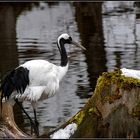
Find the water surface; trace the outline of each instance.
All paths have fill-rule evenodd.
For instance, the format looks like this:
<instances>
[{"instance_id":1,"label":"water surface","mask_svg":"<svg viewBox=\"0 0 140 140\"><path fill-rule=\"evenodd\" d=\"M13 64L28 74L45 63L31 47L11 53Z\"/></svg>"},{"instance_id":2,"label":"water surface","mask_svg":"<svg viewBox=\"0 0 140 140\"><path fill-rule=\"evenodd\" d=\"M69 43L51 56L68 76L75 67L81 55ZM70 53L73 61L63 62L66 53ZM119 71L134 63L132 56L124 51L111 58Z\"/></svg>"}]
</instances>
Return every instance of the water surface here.
<instances>
[{"instance_id":1,"label":"water surface","mask_svg":"<svg viewBox=\"0 0 140 140\"><path fill-rule=\"evenodd\" d=\"M88 99L92 94L98 78L102 72L111 71L115 68L121 68L123 67L135 69L140 69L140 32L139 5L134 5L133 1L128 2L120 1L112 2L114 1L107 1L102 3L96 3L96 6L101 5L101 9L96 8L94 3L86 4L79 3L74 5L73 2L61 2L49 3L41 2L34 4L29 3L21 6L2 4L0 6L0 50L0 76L3 77L7 72L20 64L33 59L45 59L57 65L60 65L60 55L56 44L57 42L57 38L61 33L68 32L73 38L75 40L83 45L87 48L87 52L84 52L78 48L68 45L66 47L69 57L70 65L67 74L60 84L60 89L55 96L40 103L37 112L37 117L40 124L39 128L40 130L40 134L42 134L51 128L56 128L65 122L80 110L85 104ZM30 133L30 126L29 121L23 113L24 121L22 125L22 119L21 112L18 113L20 119L16 120L18 124L25 132ZM32 118L33 116L33 111L30 103L24 101L23 105Z\"/></svg>"}]
</instances>

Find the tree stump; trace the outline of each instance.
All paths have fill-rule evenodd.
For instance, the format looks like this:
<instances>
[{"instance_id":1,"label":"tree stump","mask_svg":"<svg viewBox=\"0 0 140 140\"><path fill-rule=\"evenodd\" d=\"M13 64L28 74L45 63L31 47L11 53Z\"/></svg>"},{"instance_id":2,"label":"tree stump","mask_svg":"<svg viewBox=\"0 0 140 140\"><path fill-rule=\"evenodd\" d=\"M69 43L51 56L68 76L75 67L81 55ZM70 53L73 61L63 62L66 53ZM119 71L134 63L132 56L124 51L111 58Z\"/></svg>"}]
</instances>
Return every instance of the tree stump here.
<instances>
[{"instance_id":1,"label":"tree stump","mask_svg":"<svg viewBox=\"0 0 140 140\"><path fill-rule=\"evenodd\" d=\"M140 137L140 80L133 78L126 77L122 75L120 70L116 70L112 72L106 72L104 73L98 78L95 90L92 96L87 102L85 106L74 116L67 122L62 126L59 128L64 128L70 124L73 123L77 124L77 129L71 137L72 138L136 138ZM48 134L52 136L52 133Z\"/></svg>"}]
</instances>

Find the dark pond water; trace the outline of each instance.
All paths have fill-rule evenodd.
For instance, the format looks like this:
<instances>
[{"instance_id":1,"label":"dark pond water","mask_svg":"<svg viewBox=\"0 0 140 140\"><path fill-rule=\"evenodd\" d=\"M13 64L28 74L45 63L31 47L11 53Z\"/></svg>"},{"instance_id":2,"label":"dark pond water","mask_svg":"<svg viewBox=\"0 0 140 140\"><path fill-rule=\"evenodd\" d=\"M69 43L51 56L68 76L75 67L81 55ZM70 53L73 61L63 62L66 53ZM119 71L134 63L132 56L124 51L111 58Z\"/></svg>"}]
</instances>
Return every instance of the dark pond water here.
<instances>
[{"instance_id":1,"label":"dark pond water","mask_svg":"<svg viewBox=\"0 0 140 140\"><path fill-rule=\"evenodd\" d=\"M65 122L80 110L84 105L94 90L97 79L102 72L111 71L115 68L128 67L126 68L140 69L140 24L139 15L135 9L140 9L132 2L113 2L110 1L102 3L78 3L66 2L50 3L40 2L37 4L28 3L24 5L10 5L6 4L1 5L0 16L0 50L0 73L1 77L9 70L26 61L33 59L45 59L57 65L60 65L60 56L56 44L57 38L61 33L68 32L74 39L82 44L87 48L87 52L83 52L79 49L72 46L67 46L67 51L69 55L70 64L68 72L61 83L59 92L53 97L40 103L37 111L37 115L40 125L39 127L41 135L50 128L56 128ZM21 125L22 118L19 113L21 118L17 122L23 130L29 133L30 132L29 121L23 113L24 123ZM30 103L24 101L23 105L32 118L33 116L33 112Z\"/></svg>"}]
</instances>

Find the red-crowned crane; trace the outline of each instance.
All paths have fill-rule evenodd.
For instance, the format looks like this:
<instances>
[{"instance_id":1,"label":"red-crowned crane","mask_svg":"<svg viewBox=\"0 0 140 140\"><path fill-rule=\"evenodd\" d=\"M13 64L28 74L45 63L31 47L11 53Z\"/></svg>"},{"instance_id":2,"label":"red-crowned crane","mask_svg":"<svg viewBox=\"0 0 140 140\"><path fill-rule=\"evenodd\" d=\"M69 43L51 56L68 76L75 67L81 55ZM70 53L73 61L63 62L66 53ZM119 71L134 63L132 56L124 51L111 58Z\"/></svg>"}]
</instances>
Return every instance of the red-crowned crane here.
<instances>
[{"instance_id":1,"label":"red-crowned crane","mask_svg":"<svg viewBox=\"0 0 140 140\"><path fill-rule=\"evenodd\" d=\"M74 41L73 40L67 33L63 33L58 37L57 44L61 57L61 62L60 66L57 66L45 60L32 60L28 61L14 69L8 74L6 76L2 82L0 87L1 91L1 105L2 103L3 98L7 101L9 101L13 106L16 102L25 114L26 114L30 121L31 125L31 134L33 129L33 127L37 136L39 136L38 124L39 124L37 120L36 113L37 104L38 102L46 99L54 95L59 88L59 83L66 73L69 65L66 50L64 46L66 44L74 44L74 45L83 49L86 50L82 45L80 45ZM19 101L23 102L24 100L31 102L32 108L33 106L34 116L34 122L24 109L19 102Z\"/></svg>"}]
</instances>

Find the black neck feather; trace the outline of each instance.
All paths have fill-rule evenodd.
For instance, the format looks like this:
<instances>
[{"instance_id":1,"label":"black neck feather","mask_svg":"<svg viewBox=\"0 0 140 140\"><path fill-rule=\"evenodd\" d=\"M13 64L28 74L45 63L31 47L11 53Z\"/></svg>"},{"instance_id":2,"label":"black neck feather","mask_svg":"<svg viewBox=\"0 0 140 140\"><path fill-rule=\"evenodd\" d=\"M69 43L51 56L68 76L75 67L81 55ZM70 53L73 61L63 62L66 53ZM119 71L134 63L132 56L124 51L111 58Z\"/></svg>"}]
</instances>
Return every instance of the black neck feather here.
<instances>
[{"instance_id":1,"label":"black neck feather","mask_svg":"<svg viewBox=\"0 0 140 140\"><path fill-rule=\"evenodd\" d=\"M60 50L61 60L61 66L63 67L67 65L68 61L67 53L65 48L64 45L66 43L64 39L60 39L58 44L59 52Z\"/></svg>"}]
</instances>

